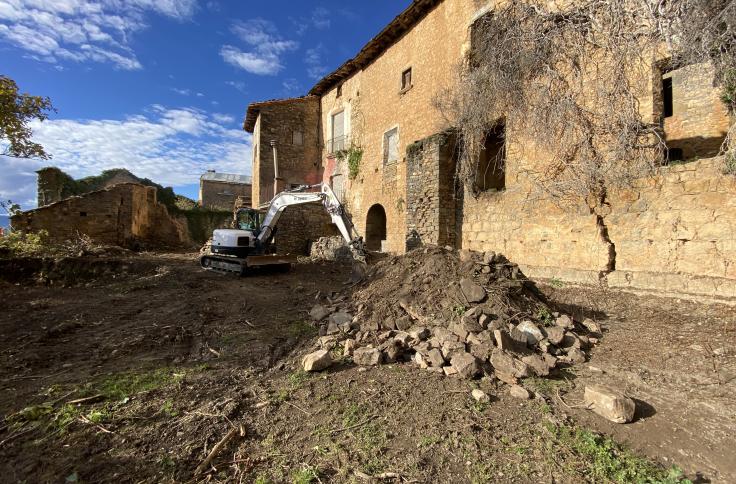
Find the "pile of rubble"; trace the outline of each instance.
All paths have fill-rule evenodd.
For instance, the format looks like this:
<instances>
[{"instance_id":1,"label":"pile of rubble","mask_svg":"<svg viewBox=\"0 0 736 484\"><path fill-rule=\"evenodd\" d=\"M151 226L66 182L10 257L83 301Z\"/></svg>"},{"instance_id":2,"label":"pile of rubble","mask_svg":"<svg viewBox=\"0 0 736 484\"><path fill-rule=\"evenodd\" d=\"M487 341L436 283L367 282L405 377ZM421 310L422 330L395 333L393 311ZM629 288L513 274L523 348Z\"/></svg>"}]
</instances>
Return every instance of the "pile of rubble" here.
<instances>
[{"instance_id":1,"label":"pile of rubble","mask_svg":"<svg viewBox=\"0 0 736 484\"><path fill-rule=\"evenodd\" d=\"M349 248L346 244L342 236L332 236L328 237L322 237L311 244L310 251L310 257L314 260L321 260L341 262L349 262L353 260L351 252Z\"/></svg>"},{"instance_id":2,"label":"pile of rubble","mask_svg":"<svg viewBox=\"0 0 736 484\"><path fill-rule=\"evenodd\" d=\"M304 370L319 371L332 365L332 353L342 347L342 354L351 356L357 365L374 366L383 363L412 362L422 368L448 376L467 378L489 375L509 384L516 384L519 379L532 376L545 376L558 367L578 364L586 361L586 350L597 343L601 335L601 327L594 320L574 321L570 316L551 311L532 283L526 279L517 266L501 256L491 252L483 254L466 251L457 252L448 248L432 247L414 250L403 256L390 257L371 267L366 280L356 287L350 296L324 297L309 313L320 329L319 349L303 359Z\"/></svg>"}]
</instances>

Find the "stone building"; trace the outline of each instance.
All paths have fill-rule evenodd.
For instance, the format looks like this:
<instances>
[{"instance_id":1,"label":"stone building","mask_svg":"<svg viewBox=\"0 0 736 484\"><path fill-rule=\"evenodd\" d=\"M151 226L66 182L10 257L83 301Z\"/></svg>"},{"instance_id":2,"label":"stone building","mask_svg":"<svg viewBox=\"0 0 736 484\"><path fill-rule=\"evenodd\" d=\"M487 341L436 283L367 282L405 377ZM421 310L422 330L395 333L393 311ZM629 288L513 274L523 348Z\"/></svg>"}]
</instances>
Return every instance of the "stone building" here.
<instances>
[{"instance_id":1,"label":"stone building","mask_svg":"<svg viewBox=\"0 0 736 484\"><path fill-rule=\"evenodd\" d=\"M26 211L12 217L11 222L14 230L35 232L41 230L47 231L52 239L59 242L73 239L79 234L87 235L97 242L131 248L148 247L178 247L191 244L186 219L177 219L169 215L166 205L157 202L157 188L131 183L120 183L110 187L88 193L82 196L75 196L32 210Z\"/></svg>"},{"instance_id":2,"label":"stone building","mask_svg":"<svg viewBox=\"0 0 736 484\"><path fill-rule=\"evenodd\" d=\"M601 235L596 217L588 211L563 210L549 200L529 200L530 184L524 169L544 162L544 150L535 150L523 127L499 125L498 133L490 133L485 151L502 154L503 170L484 178L482 191L476 196L455 185L455 142L449 125L432 104L439 91L453 85L457 66L472 49L472 28L476 20L493 11L493 2L477 0L416 0L352 58L319 81L305 97L256 103L249 106L244 129L254 133L253 154L254 184L267 199L269 183L273 187L273 166L268 142L294 149L299 138L304 144L293 156L279 153L279 177L291 183L318 179L329 183L343 197L359 232L364 234L368 248L399 253L420 243L447 245L465 249L499 251L521 265L527 275L583 282L605 282L610 286L736 299L736 178L722 174L716 156L731 121L713 85L709 66L690 66L671 71L654 62L649 94L639 101L649 121L662 121L671 160L691 162L664 167L657 177L640 181L633 190L609 194L608 234L615 250ZM356 177L348 177L350 152L360 152Z\"/></svg>"},{"instance_id":3,"label":"stone building","mask_svg":"<svg viewBox=\"0 0 736 484\"><path fill-rule=\"evenodd\" d=\"M232 211L236 201L240 197L241 202L250 206L252 198L252 186L251 177L243 175L227 174L213 171L209 171L200 177L199 200L202 207L210 209L219 210Z\"/></svg>"}]
</instances>

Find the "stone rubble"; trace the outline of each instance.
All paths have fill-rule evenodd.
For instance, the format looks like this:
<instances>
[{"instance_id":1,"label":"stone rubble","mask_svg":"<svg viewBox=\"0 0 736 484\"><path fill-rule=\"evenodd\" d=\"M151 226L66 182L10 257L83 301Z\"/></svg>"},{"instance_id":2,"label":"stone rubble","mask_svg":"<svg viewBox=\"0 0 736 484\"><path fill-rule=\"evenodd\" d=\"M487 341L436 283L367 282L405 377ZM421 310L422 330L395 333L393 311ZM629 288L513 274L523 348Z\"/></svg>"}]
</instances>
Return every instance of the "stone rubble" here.
<instances>
[{"instance_id":1,"label":"stone rubble","mask_svg":"<svg viewBox=\"0 0 736 484\"><path fill-rule=\"evenodd\" d=\"M340 345L344 356L360 366L375 366L383 363L410 362L421 368L454 378L472 379L484 375L511 385L518 385L523 378L549 376L559 368L584 363L587 351L602 338L602 326L590 319L576 321L571 315L555 313L543 302L515 264L492 252L480 254L464 250L462 256L446 248L420 248L406 254L381 261L369 270L367 279L358 285L350 298L336 295L323 295L309 313L320 330L319 349L328 351ZM523 398L520 386L513 388L513 396Z\"/></svg>"}]
</instances>

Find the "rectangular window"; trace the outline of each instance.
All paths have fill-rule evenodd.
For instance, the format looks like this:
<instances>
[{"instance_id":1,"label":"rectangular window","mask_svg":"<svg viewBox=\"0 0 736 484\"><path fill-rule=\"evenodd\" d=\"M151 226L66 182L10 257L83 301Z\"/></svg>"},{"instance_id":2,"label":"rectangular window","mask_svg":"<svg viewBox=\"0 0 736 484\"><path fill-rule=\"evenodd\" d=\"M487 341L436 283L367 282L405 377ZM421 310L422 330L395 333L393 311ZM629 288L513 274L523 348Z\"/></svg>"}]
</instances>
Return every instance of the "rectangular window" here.
<instances>
[{"instance_id":1,"label":"rectangular window","mask_svg":"<svg viewBox=\"0 0 736 484\"><path fill-rule=\"evenodd\" d=\"M476 186L479 191L498 190L503 190L505 185L506 145L505 140L506 134L505 123L501 122L486 134L484 145L480 153L478 164L478 169L476 175Z\"/></svg>"},{"instance_id":2,"label":"rectangular window","mask_svg":"<svg viewBox=\"0 0 736 484\"><path fill-rule=\"evenodd\" d=\"M300 130L293 130L292 133L292 144L295 145L299 146L303 145L303 132Z\"/></svg>"},{"instance_id":3,"label":"rectangular window","mask_svg":"<svg viewBox=\"0 0 736 484\"><path fill-rule=\"evenodd\" d=\"M398 128L394 128L384 133L384 163L393 163L398 161Z\"/></svg>"},{"instance_id":4,"label":"rectangular window","mask_svg":"<svg viewBox=\"0 0 736 484\"><path fill-rule=\"evenodd\" d=\"M401 91L406 90L412 87L412 69L410 68L405 70L402 74L401 85Z\"/></svg>"},{"instance_id":5,"label":"rectangular window","mask_svg":"<svg viewBox=\"0 0 736 484\"><path fill-rule=\"evenodd\" d=\"M673 80L671 76L669 77L664 77L662 80L662 88L663 110L663 117L665 118L672 117L674 113L673 104Z\"/></svg>"},{"instance_id":6,"label":"rectangular window","mask_svg":"<svg viewBox=\"0 0 736 484\"><path fill-rule=\"evenodd\" d=\"M337 112L331 116L331 140L330 138L328 149L330 153L335 153L345 149L345 140L344 111Z\"/></svg>"}]
</instances>

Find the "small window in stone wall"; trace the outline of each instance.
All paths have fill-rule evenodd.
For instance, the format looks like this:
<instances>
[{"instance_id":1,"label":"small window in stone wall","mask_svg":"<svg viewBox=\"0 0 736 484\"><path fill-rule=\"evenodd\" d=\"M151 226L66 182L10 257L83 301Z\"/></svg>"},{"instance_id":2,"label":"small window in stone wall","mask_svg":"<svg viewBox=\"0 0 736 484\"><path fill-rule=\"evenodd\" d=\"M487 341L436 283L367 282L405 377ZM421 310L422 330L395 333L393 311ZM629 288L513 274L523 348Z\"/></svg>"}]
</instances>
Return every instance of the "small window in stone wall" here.
<instances>
[{"instance_id":1,"label":"small window in stone wall","mask_svg":"<svg viewBox=\"0 0 736 484\"><path fill-rule=\"evenodd\" d=\"M398 159L398 128L393 128L384 134L383 146L384 152L384 164L395 163Z\"/></svg>"},{"instance_id":2,"label":"small window in stone wall","mask_svg":"<svg viewBox=\"0 0 736 484\"><path fill-rule=\"evenodd\" d=\"M292 144L298 146L302 146L303 144L303 132L300 130L293 130L292 133Z\"/></svg>"},{"instance_id":3,"label":"small window in stone wall","mask_svg":"<svg viewBox=\"0 0 736 484\"><path fill-rule=\"evenodd\" d=\"M479 155L478 166L476 177L476 186L479 191L500 190L505 189L506 152L506 130L504 122L500 122L491 130L486 135L484 144Z\"/></svg>"},{"instance_id":4,"label":"small window in stone wall","mask_svg":"<svg viewBox=\"0 0 736 484\"><path fill-rule=\"evenodd\" d=\"M343 84L339 84L337 87L336 92L336 97L339 98L342 96Z\"/></svg>"},{"instance_id":5,"label":"small window in stone wall","mask_svg":"<svg viewBox=\"0 0 736 484\"><path fill-rule=\"evenodd\" d=\"M413 69L409 68L402 72L401 85L401 91L405 91L412 87L412 70Z\"/></svg>"},{"instance_id":6,"label":"small window in stone wall","mask_svg":"<svg viewBox=\"0 0 736 484\"><path fill-rule=\"evenodd\" d=\"M87 212L83 211L80 211L79 214L80 217L85 217L87 216Z\"/></svg>"},{"instance_id":7,"label":"small window in stone wall","mask_svg":"<svg viewBox=\"0 0 736 484\"><path fill-rule=\"evenodd\" d=\"M673 81L671 73L665 75L662 79L662 89L663 111L663 117L666 118L674 116L673 89Z\"/></svg>"}]
</instances>

